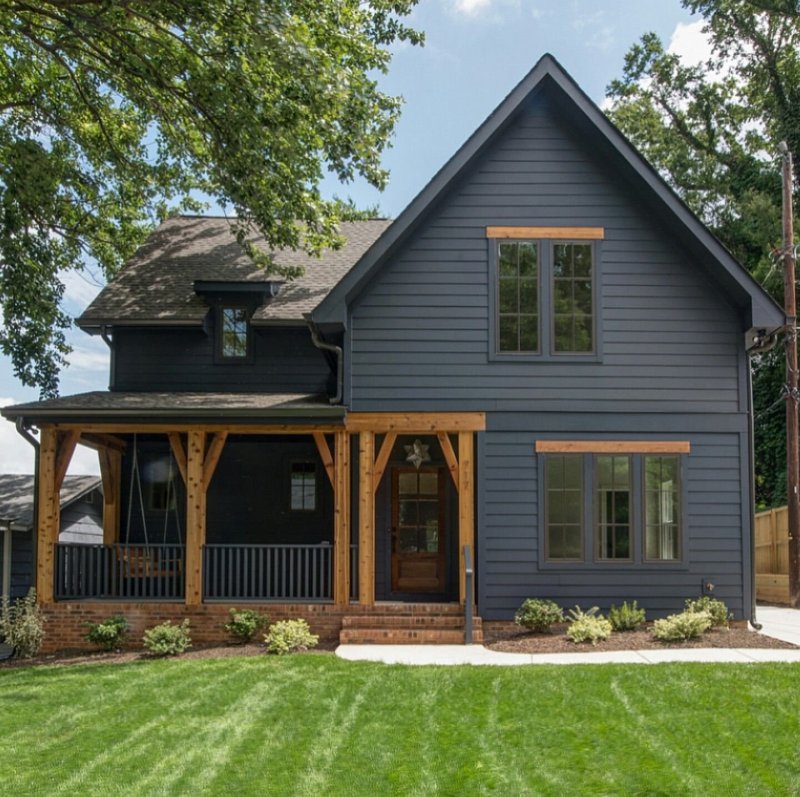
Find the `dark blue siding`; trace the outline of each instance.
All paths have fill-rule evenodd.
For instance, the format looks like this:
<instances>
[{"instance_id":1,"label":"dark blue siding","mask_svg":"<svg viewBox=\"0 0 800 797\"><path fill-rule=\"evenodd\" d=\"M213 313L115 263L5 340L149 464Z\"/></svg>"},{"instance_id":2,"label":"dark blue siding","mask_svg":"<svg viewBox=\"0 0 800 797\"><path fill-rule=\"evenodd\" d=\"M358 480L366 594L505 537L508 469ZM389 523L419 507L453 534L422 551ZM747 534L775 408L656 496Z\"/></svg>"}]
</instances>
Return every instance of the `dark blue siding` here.
<instances>
[{"instance_id":1,"label":"dark blue siding","mask_svg":"<svg viewBox=\"0 0 800 797\"><path fill-rule=\"evenodd\" d=\"M680 609L685 598L699 593L702 578L710 578L737 616L750 616L750 513L748 483L747 398L743 319L708 279L703 268L660 225L644 203L560 117L542 96L534 99L450 191L351 306L347 342L352 360L345 393L352 411L487 411L488 431L479 435L477 541L480 612L488 619L508 619L526 596L552 597L566 605L601 606L634 598L657 615ZM685 467L686 556L680 568L586 566L556 569L539 562L539 489L535 441L547 437L586 439L681 439L693 444ZM599 311L598 355L593 362L493 360L489 348L490 303L488 226L603 226L606 238L598 245Z\"/></svg>"},{"instance_id":2,"label":"dark blue siding","mask_svg":"<svg viewBox=\"0 0 800 797\"><path fill-rule=\"evenodd\" d=\"M25 596L34 583L34 570L32 534L28 532L12 532L11 576L10 595L11 599ZM0 560L2 555L0 551Z\"/></svg>"},{"instance_id":3,"label":"dark blue siding","mask_svg":"<svg viewBox=\"0 0 800 797\"><path fill-rule=\"evenodd\" d=\"M121 391L192 391L293 393L312 394L324 393L331 385L331 372L322 353L312 345L309 330L304 327L294 329L254 328L255 355L252 363L234 364L214 363L213 336L200 329L114 329L115 369L113 389Z\"/></svg>"}]
</instances>

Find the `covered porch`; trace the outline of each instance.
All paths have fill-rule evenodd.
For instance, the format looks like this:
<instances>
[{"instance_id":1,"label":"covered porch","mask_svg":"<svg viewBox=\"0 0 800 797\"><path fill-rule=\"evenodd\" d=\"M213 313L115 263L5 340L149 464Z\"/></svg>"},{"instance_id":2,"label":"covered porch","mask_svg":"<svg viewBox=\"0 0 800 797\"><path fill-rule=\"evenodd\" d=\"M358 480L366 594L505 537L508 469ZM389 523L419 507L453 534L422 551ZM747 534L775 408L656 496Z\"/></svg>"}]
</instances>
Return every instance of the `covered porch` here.
<instances>
[{"instance_id":1,"label":"covered porch","mask_svg":"<svg viewBox=\"0 0 800 797\"><path fill-rule=\"evenodd\" d=\"M22 423L39 428L36 584L40 602L181 603L190 608L215 603L267 602L287 604L330 604L343 610L357 603L362 610L388 598L378 581L389 566L388 551L397 547L398 529L387 527L385 502L402 478L408 485L414 472L440 474L440 494L449 496L447 529L421 518L401 527L406 560L426 560L407 572L423 574L415 581L400 582L423 587L423 595L412 589L395 600L442 600L475 601L464 560L474 549L474 433L485 427L482 413L348 413L314 397L225 396L212 411L212 397L202 396L204 412L185 394L172 394L166 410L162 394L102 394L103 411L91 411L79 396L12 408ZM58 490L78 444L97 449L104 493L102 545L79 545L58 542ZM424 540L446 539L453 559L450 592L425 594L430 555ZM413 465L398 460L398 453L421 441L436 452L432 461ZM139 528L137 512L145 519L145 502L163 510L155 531ZM156 462L171 472L165 484L151 478ZM142 477L131 464L137 462L151 473ZM399 502L402 511L415 504L407 497ZM423 509L426 495L411 496ZM141 411L131 418L131 402ZM258 519L258 532L249 520Z\"/></svg>"}]
</instances>

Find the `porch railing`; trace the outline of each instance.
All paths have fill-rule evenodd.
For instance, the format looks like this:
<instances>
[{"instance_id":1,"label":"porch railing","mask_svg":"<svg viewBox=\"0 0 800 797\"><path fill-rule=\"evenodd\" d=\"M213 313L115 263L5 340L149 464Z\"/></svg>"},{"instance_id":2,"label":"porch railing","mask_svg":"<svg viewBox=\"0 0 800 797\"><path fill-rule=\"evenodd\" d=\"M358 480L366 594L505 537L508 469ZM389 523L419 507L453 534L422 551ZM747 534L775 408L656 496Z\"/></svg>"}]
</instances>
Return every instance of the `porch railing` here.
<instances>
[{"instance_id":1,"label":"porch railing","mask_svg":"<svg viewBox=\"0 0 800 797\"><path fill-rule=\"evenodd\" d=\"M152 599L167 600L184 598L184 546L172 545L95 545L58 543L55 549L55 575L54 594L56 599Z\"/></svg>"},{"instance_id":2,"label":"porch railing","mask_svg":"<svg viewBox=\"0 0 800 797\"><path fill-rule=\"evenodd\" d=\"M332 574L333 546L329 544L308 545L204 545L204 598L210 600L274 600L323 601L332 599Z\"/></svg>"}]
</instances>

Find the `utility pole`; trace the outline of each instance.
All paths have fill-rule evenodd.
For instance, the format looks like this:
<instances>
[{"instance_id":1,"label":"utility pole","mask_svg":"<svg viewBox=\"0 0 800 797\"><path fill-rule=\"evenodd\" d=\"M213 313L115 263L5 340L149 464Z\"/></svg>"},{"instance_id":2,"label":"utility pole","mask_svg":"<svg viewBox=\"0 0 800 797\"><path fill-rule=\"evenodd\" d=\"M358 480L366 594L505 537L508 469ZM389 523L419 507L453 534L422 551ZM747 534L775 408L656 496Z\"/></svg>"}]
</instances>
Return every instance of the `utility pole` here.
<instances>
[{"instance_id":1,"label":"utility pole","mask_svg":"<svg viewBox=\"0 0 800 797\"><path fill-rule=\"evenodd\" d=\"M793 183L792 155L786 143L782 142L780 147L783 157L783 253L784 275L784 305L787 322L786 341L786 412L787 486L789 549L789 605L800 607L800 494L799 490L800 470L800 447L798 443L798 380L797 325L792 194L793 196Z\"/></svg>"}]
</instances>

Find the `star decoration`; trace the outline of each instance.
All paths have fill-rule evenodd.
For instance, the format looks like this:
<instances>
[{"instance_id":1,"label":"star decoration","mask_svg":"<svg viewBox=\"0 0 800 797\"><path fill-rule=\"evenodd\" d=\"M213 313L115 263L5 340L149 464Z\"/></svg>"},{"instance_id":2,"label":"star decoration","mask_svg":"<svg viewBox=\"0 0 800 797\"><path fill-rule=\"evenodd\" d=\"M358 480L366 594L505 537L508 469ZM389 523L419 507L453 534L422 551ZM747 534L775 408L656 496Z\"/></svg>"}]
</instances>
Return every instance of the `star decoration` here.
<instances>
[{"instance_id":1,"label":"star decoration","mask_svg":"<svg viewBox=\"0 0 800 797\"><path fill-rule=\"evenodd\" d=\"M421 439L416 439L412 445L405 445L404 447L407 454L406 461L412 463L418 470L422 463L431 461L431 456L429 452L429 445L422 443Z\"/></svg>"}]
</instances>

